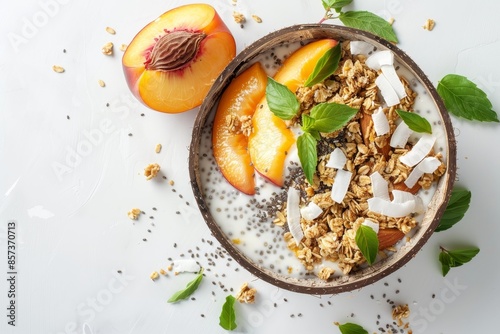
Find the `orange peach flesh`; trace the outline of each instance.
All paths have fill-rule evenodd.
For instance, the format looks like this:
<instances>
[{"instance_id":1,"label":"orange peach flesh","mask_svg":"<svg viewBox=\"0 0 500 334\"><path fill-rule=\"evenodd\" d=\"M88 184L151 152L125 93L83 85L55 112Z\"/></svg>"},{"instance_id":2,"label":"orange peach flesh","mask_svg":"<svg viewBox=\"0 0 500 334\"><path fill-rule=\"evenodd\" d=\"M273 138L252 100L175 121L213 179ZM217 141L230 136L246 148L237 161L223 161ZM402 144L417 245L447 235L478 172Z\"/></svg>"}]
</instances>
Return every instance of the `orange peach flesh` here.
<instances>
[{"instance_id":1,"label":"orange peach flesh","mask_svg":"<svg viewBox=\"0 0 500 334\"><path fill-rule=\"evenodd\" d=\"M201 104L213 82L223 69L235 55L236 49L234 39L230 32L213 7L205 4L194 4L177 7L165 13L142 29L135 37L128 47L123 57L122 61L126 79L130 89L139 100L149 107L156 110L171 113L182 112L193 108ZM147 56L158 38L173 30L182 30L192 32L202 32L207 36L202 42L198 53L195 57L185 68L175 71L147 70L144 65Z\"/></svg>"},{"instance_id":2,"label":"orange peach flesh","mask_svg":"<svg viewBox=\"0 0 500 334\"><path fill-rule=\"evenodd\" d=\"M218 106L214 121L212 137L214 156L221 172L230 184L242 192L251 195L255 194L255 188L254 169L247 149L248 145L248 137L240 132L235 132L231 130L227 117L231 116L239 118L243 116L252 116L258 103L264 94L267 81L267 77L265 72L259 63L256 63L234 79L226 89L222 96Z\"/></svg>"}]
</instances>

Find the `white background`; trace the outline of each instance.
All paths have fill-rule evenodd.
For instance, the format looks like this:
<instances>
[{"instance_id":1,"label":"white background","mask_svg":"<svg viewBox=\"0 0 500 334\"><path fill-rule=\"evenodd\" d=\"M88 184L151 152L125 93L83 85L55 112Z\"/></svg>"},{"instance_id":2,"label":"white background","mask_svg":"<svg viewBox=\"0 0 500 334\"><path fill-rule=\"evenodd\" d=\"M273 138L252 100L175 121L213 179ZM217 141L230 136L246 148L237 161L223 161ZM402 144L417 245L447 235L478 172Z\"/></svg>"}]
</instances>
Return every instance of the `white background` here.
<instances>
[{"instance_id":1,"label":"white background","mask_svg":"<svg viewBox=\"0 0 500 334\"><path fill-rule=\"evenodd\" d=\"M392 322L390 301L410 305L413 333L454 333L491 332L498 327L500 304L498 257L500 229L499 214L499 125L465 121L453 118L458 144L458 184L472 190L472 204L463 221L450 230L434 235L411 263L385 279L359 291L333 296L308 296L281 290L255 278L221 252L199 213L190 188L187 163L192 128L197 109L176 116L154 112L139 104L128 90L122 73L120 44L129 43L138 30L165 11L189 1L105 1L33 0L2 2L0 26L0 256L0 333L223 333L217 322L225 296L247 281L258 290L256 305L236 305L238 331L250 333L303 332L307 331L337 333L333 321L359 323L371 333ZM346 9L369 10L385 18L394 17L400 47L409 54L436 85L445 74L455 73L467 76L487 93L496 110L500 110L500 40L499 4L495 1L433 0L357 0ZM216 8L236 38L238 52L267 33L292 24L318 22L324 13L320 0L239 0L234 7L231 0L207 1ZM165 301L194 277L189 274L161 278L152 283L150 273L165 267L173 260L183 258L193 255L207 268L206 277L192 300L173 305ZM7 223L16 220L17 267L15 327L8 326ZM439 247L479 246L482 250L472 262L453 270L443 279L438 261ZM161 178L146 182L142 172L146 164L158 162L166 179ZM242 12L249 18L243 29L232 20L233 9ZM134 223L125 214L134 206L147 212ZM101 47L111 40L115 45L114 57L102 55ZM429 17L437 22L431 33L421 27ZM63 66L67 71L61 75L51 71L54 64ZM258 25L249 15L258 14L264 21ZM164 145L160 155L154 152L156 143ZM106 33L105 26L114 27L116 35ZM107 82L104 89L98 85L99 78Z\"/></svg>"}]
</instances>

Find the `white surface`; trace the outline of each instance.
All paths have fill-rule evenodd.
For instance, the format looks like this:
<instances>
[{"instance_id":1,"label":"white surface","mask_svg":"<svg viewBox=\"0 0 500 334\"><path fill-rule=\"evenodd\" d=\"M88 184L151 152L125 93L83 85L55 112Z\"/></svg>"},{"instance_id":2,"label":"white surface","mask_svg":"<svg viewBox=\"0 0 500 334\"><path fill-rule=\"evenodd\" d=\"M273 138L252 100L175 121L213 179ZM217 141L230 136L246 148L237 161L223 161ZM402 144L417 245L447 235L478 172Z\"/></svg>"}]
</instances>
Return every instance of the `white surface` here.
<instances>
[{"instance_id":1,"label":"white surface","mask_svg":"<svg viewBox=\"0 0 500 334\"><path fill-rule=\"evenodd\" d=\"M332 322L352 321L364 326L371 333L391 321L389 299L411 307L413 333L491 333L497 326L500 270L496 264L499 250L498 193L500 160L496 147L500 139L499 125L474 123L453 119L458 141L458 183L472 190L472 204L463 221L450 230L434 235L420 253L406 266L382 281L356 292L320 297L296 294L281 290L254 278L226 256L222 258L198 211L189 185L187 164L188 150L196 110L179 115L168 115L154 112L139 104L128 91L121 69L121 52L116 48L114 57L103 56L99 50L107 42L128 43L139 29L165 11L188 1L105 1L31 0L2 2L0 26L0 159L2 166L0 187L0 333L208 333L225 332L218 325L218 317L228 289L236 291L245 280L258 290L257 304L236 306L238 331L252 333L303 332L308 331L332 333L339 332ZM463 74L474 81L488 94L496 109L500 111L499 20L500 5L495 1L422 0L355 1L350 9L369 10L387 18L394 17L400 47L412 57L435 84L447 73ZM230 0L218 1L206 1L214 5L232 31L237 41L238 51L269 32L292 24L318 22L324 13L320 0L291 0L287 1L239 0L234 8ZM192 300L173 305L166 302L173 292L183 287L193 275L163 277L154 283L148 278L151 272L167 266L172 260L190 256L189 250L198 255L202 266L211 269ZM17 222L17 244L16 327L7 325L7 224L12 218ZM440 244L448 247L476 245L482 250L471 263L453 269L443 280L437 258ZM175 180L174 187L162 178L146 182L142 173L144 166L157 161L168 180ZM232 21L232 12L236 8L249 18L244 30ZM125 213L136 206L147 212L134 224ZM427 18L436 20L436 28L431 32L421 29ZM65 67L65 74L55 74L50 67L55 64ZM66 174L54 171L56 164L67 165ZM259 15L264 22L258 25L250 17L251 13ZM112 26L118 33L112 36L105 32L105 26ZM77 161L72 155L76 149L85 153ZM160 155L153 152L157 143L164 145ZM98 87L99 78L106 82L106 88Z\"/></svg>"}]
</instances>

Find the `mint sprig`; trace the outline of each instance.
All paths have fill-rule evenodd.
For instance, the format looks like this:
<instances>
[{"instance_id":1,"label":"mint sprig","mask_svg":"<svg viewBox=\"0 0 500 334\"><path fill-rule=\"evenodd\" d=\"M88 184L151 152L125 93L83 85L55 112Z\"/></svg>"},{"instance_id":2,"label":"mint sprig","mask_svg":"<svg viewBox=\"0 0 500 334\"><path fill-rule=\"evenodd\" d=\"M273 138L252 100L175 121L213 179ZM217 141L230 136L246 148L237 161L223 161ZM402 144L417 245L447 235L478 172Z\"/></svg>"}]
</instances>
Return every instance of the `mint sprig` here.
<instances>
[{"instance_id":1,"label":"mint sprig","mask_svg":"<svg viewBox=\"0 0 500 334\"><path fill-rule=\"evenodd\" d=\"M406 125L412 130L419 133L427 133L432 134L432 129L430 124L427 119L413 112L404 111L404 110L397 109L396 111Z\"/></svg>"},{"instance_id":2,"label":"mint sprig","mask_svg":"<svg viewBox=\"0 0 500 334\"><path fill-rule=\"evenodd\" d=\"M476 247L465 248L461 249L452 250L448 250L440 246L441 252L439 256L439 260L441 264L442 268L442 273L443 277L446 276L449 271L451 267L458 267L470 261L479 253L480 249Z\"/></svg>"},{"instance_id":3,"label":"mint sprig","mask_svg":"<svg viewBox=\"0 0 500 334\"><path fill-rule=\"evenodd\" d=\"M463 76L455 74L448 74L440 80L437 87L437 91L443 100L447 110L453 115L470 120L474 120L484 122L500 122L497 113L492 109L492 105L485 92L480 89L475 83Z\"/></svg>"},{"instance_id":4,"label":"mint sprig","mask_svg":"<svg viewBox=\"0 0 500 334\"><path fill-rule=\"evenodd\" d=\"M318 61L313 71L309 76L304 84L305 87L310 87L325 80L337 70L338 66L341 56L341 44L337 42L337 45L326 52Z\"/></svg>"},{"instance_id":5,"label":"mint sprig","mask_svg":"<svg viewBox=\"0 0 500 334\"><path fill-rule=\"evenodd\" d=\"M339 328L340 332L343 334L368 334L368 331L366 330L361 326L353 323L349 323L341 324L336 323L336 324Z\"/></svg>"},{"instance_id":6,"label":"mint sprig","mask_svg":"<svg viewBox=\"0 0 500 334\"><path fill-rule=\"evenodd\" d=\"M450 228L460 221L464 216L469 207L471 199L471 193L468 189L457 188L452 190L450 199L447 206L445 211L443 214L439 224L435 231L438 232L446 230Z\"/></svg>"},{"instance_id":7,"label":"mint sprig","mask_svg":"<svg viewBox=\"0 0 500 334\"><path fill-rule=\"evenodd\" d=\"M356 243L368 264L371 265L374 263L378 252L379 242L377 235L374 230L370 227L365 225L360 225L356 232L355 239Z\"/></svg>"},{"instance_id":8,"label":"mint sprig","mask_svg":"<svg viewBox=\"0 0 500 334\"><path fill-rule=\"evenodd\" d=\"M321 139L320 132L329 133L336 131L344 127L359 110L343 104L333 103L320 103L312 108L309 115L305 114L302 115L302 130L304 133L297 138L297 143L298 153L302 168L309 183L313 185L313 177L316 170L317 162L317 141ZM269 108L274 115L282 119L287 120L291 119L297 115L300 110L300 105L295 94L288 89L288 87L269 78L266 88L266 98Z\"/></svg>"},{"instance_id":9,"label":"mint sprig","mask_svg":"<svg viewBox=\"0 0 500 334\"><path fill-rule=\"evenodd\" d=\"M325 10L325 14L320 23L322 23L326 20L331 19L339 19L345 26L367 31L372 33L391 42L398 43L398 40L391 24L382 18L373 13L366 11L349 11L343 12L342 8L350 4L353 0L322 0L322 3Z\"/></svg>"},{"instance_id":10,"label":"mint sprig","mask_svg":"<svg viewBox=\"0 0 500 334\"><path fill-rule=\"evenodd\" d=\"M235 311L234 309L235 297L229 294L226 298L225 302L223 305L221 313L219 319L219 325L223 328L227 330L233 330L237 328L237 325L235 321L236 317Z\"/></svg>"}]
</instances>

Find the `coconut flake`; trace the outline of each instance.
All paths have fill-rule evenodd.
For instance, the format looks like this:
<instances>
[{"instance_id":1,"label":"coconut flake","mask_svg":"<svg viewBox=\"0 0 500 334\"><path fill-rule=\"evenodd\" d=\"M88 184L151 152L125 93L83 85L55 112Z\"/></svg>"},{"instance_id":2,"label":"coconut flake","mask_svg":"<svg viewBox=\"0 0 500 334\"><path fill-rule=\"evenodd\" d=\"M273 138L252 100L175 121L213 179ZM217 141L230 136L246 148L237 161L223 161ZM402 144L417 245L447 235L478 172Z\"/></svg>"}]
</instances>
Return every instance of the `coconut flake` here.
<instances>
[{"instance_id":1,"label":"coconut flake","mask_svg":"<svg viewBox=\"0 0 500 334\"><path fill-rule=\"evenodd\" d=\"M391 137L390 144L391 147L396 148L404 148L406 144L408 141L408 139L413 132L402 120L399 125L396 128L394 132Z\"/></svg>"},{"instance_id":2,"label":"coconut flake","mask_svg":"<svg viewBox=\"0 0 500 334\"><path fill-rule=\"evenodd\" d=\"M356 55L360 54L368 56L369 53L373 51L374 47L374 46L369 43L362 41L351 41L350 44L350 50L351 54Z\"/></svg>"},{"instance_id":3,"label":"coconut flake","mask_svg":"<svg viewBox=\"0 0 500 334\"><path fill-rule=\"evenodd\" d=\"M346 163L347 159L343 151L339 148L335 148L331 153L328 161L325 166L331 168L343 169Z\"/></svg>"},{"instance_id":4,"label":"coconut flake","mask_svg":"<svg viewBox=\"0 0 500 334\"><path fill-rule=\"evenodd\" d=\"M347 192L350 181L352 176L351 172L341 169L337 170L337 171L331 191L331 198L337 203L342 203L343 200Z\"/></svg>"},{"instance_id":5,"label":"coconut flake","mask_svg":"<svg viewBox=\"0 0 500 334\"><path fill-rule=\"evenodd\" d=\"M367 226L373 229L376 234L378 234L379 229L379 225L378 222L372 220L368 218L365 218L362 224L363 225Z\"/></svg>"},{"instance_id":6,"label":"coconut flake","mask_svg":"<svg viewBox=\"0 0 500 334\"><path fill-rule=\"evenodd\" d=\"M287 209L286 207L287 215L287 222L289 230L293 238L295 239L296 245L299 245L304 236L302 228L300 222L300 207L299 209L300 201L300 191L294 188L290 187L288 190L287 199Z\"/></svg>"},{"instance_id":7,"label":"coconut flake","mask_svg":"<svg viewBox=\"0 0 500 334\"><path fill-rule=\"evenodd\" d=\"M410 167L414 166L424 159L431 150L437 138L431 135L424 134L419 140L413 147L410 151L400 157L399 160L406 165Z\"/></svg>"},{"instance_id":8,"label":"coconut flake","mask_svg":"<svg viewBox=\"0 0 500 334\"><path fill-rule=\"evenodd\" d=\"M323 211L316 203L312 202L311 201L308 205L300 209L300 213L302 218L309 221L313 220L323 213Z\"/></svg>"},{"instance_id":9,"label":"coconut flake","mask_svg":"<svg viewBox=\"0 0 500 334\"><path fill-rule=\"evenodd\" d=\"M200 265L194 260L190 259L187 259L183 260L178 260L174 261L173 270L176 273L184 273L182 272L196 273L200 272Z\"/></svg>"},{"instance_id":10,"label":"coconut flake","mask_svg":"<svg viewBox=\"0 0 500 334\"><path fill-rule=\"evenodd\" d=\"M389 195L388 184L387 180L378 172L373 172L370 176L372 187L373 198L374 197L378 197L383 199L388 200L390 199Z\"/></svg>"},{"instance_id":11,"label":"coconut flake","mask_svg":"<svg viewBox=\"0 0 500 334\"><path fill-rule=\"evenodd\" d=\"M376 78L375 83L379 89L388 107L390 107L396 105L400 103L400 100L396 92L389 81L388 82L387 78L382 74Z\"/></svg>"},{"instance_id":12,"label":"coconut flake","mask_svg":"<svg viewBox=\"0 0 500 334\"><path fill-rule=\"evenodd\" d=\"M376 213L396 218L408 216L415 211L415 200L407 201L403 203L399 203L388 201L378 197L374 197L367 200L369 210Z\"/></svg>"},{"instance_id":13,"label":"coconut flake","mask_svg":"<svg viewBox=\"0 0 500 334\"><path fill-rule=\"evenodd\" d=\"M381 66L388 65L392 66L394 62L394 55L391 51L387 50L383 50L385 51L379 51L374 53L366 59L365 64L369 67L374 70L380 70Z\"/></svg>"},{"instance_id":14,"label":"coconut flake","mask_svg":"<svg viewBox=\"0 0 500 334\"><path fill-rule=\"evenodd\" d=\"M433 157L426 157L419 163L415 167L408 176L404 182L407 187L412 188L424 173L434 173L437 168L442 164L437 158Z\"/></svg>"},{"instance_id":15,"label":"coconut flake","mask_svg":"<svg viewBox=\"0 0 500 334\"><path fill-rule=\"evenodd\" d=\"M396 93L399 99L401 99L407 96L405 88L402 83L393 65L384 65L380 67L384 76L389 82Z\"/></svg>"},{"instance_id":16,"label":"coconut flake","mask_svg":"<svg viewBox=\"0 0 500 334\"><path fill-rule=\"evenodd\" d=\"M392 202L397 203L404 203L410 201L414 201L414 195L411 193L406 191L398 190L393 190L392 192L393 198Z\"/></svg>"},{"instance_id":17,"label":"coconut flake","mask_svg":"<svg viewBox=\"0 0 500 334\"><path fill-rule=\"evenodd\" d=\"M374 129L376 133L377 136L381 136L388 133L390 130L390 126L387 117L385 113L381 107L379 107L372 115L373 125L374 123Z\"/></svg>"}]
</instances>

